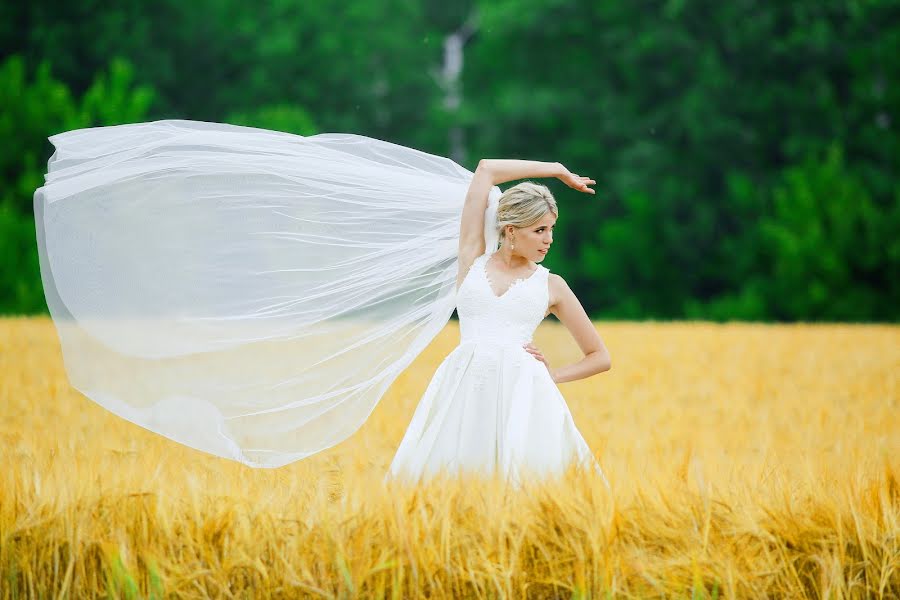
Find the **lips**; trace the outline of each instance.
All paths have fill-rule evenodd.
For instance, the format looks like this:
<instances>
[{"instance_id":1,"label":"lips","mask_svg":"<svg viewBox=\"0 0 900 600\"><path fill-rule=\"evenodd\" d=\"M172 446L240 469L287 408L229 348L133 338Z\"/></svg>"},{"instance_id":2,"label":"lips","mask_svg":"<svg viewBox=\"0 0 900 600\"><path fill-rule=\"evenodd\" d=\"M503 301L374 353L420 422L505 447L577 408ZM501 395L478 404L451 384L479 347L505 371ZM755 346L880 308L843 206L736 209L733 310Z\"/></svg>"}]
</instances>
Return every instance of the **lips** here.
<instances>
[{"instance_id":1,"label":"lips","mask_svg":"<svg viewBox=\"0 0 900 600\"><path fill-rule=\"evenodd\" d=\"M549 249L540 249L537 251L543 254L546 254L548 250Z\"/></svg>"}]
</instances>

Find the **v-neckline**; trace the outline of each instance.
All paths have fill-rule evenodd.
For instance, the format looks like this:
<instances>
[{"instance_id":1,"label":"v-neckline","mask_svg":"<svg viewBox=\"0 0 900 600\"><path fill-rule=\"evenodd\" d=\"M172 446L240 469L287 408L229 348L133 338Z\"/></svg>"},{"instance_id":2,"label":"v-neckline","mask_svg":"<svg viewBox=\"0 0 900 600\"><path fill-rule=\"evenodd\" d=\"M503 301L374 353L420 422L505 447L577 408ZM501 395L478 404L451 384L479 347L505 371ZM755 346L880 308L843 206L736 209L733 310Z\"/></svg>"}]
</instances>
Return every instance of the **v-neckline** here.
<instances>
[{"instance_id":1,"label":"v-neckline","mask_svg":"<svg viewBox=\"0 0 900 600\"><path fill-rule=\"evenodd\" d=\"M485 258L481 264L481 269L484 276L486 286L491 295L498 300L503 298L517 285L525 282L532 278L540 270L541 266L537 265L535 270L530 273L527 277L519 277L513 280L502 294L498 295L495 293L491 285L491 281L486 268L487 263L496 252L489 254L485 254Z\"/></svg>"}]
</instances>

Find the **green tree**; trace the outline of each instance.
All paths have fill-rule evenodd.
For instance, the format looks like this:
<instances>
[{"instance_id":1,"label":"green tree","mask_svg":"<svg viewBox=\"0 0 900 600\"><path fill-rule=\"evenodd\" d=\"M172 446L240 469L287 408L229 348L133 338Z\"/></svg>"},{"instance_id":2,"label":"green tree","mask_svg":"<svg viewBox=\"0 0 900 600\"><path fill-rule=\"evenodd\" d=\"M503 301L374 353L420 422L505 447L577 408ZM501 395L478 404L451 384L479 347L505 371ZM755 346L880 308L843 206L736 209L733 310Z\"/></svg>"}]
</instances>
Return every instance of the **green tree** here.
<instances>
[{"instance_id":1,"label":"green tree","mask_svg":"<svg viewBox=\"0 0 900 600\"><path fill-rule=\"evenodd\" d=\"M884 320L893 317L900 302L900 282L896 276L900 271L900 185L894 189L895 201L887 214L881 211L859 179L847 167L841 147L833 144L822 157L812 156L800 164L786 169L772 192L773 211L759 223L762 242L759 246L767 269L759 273L770 313L776 318L794 320L857 320L861 314Z\"/></svg>"},{"instance_id":2,"label":"green tree","mask_svg":"<svg viewBox=\"0 0 900 600\"><path fill-rule=\"evenodd\" d=\"M723 3L710 0L595 3L560 0L494 0L480 3L482 33L471 47L464 85L468 93L463 113L469 122L472 156L499 155L555 160L598 180L596 197L587 201L560 187L561 212L555 251L548 261L562 273L594 314L665 317L722 316L726 305L746 315L759 315L765 303L754 268L765 268L759 257L757 223L772 209L766 193L741 193L741 186L770 191L782 170L835 143L848 150L845 167L868 194L883 220L896 209L898 88L890 83L900 79L900 5L893 1L760 3L747 0ZM854 314L875 319L871 302L861 303Z\"/></svg>"},{"instance_id":3,"label":"green tree","mask_svg":"<svg viewBox=\"0 0 900 600\"><path fill-rule=\"evenodd\" d=\"M794 197L802 191L826 195L830 168L841 171L857 186L843 196L861 198L882 228L896 223L900 133L900 4L895 0L802 0L786 3L749 0L641 0L637 2L593 2L589 0L464 0L457 3L349 0L308 3L286 0L249 3L236 0L81 2L63 6L49 0L0 3L0 56L21 53L24 73L37 72L42 60L52 59L55 77L75 97L82 98L113 55L125 57L158 94L148 116L232 122L306 134L324 130L361 133L457 159L471 169L481 157L515 157L557 161L597 180L597 196L585 197L554 181L547 182L559 199L561 212L547 266L565 276L591 315L613 318L898 319L896 292L885 274L895 267L889 256L873 267L855 263L844 273L828 265L813 268L815 251L804 245L802 262L795 253L804 219L823 220ZM31 107L23 120L52 123L32 136L8 127L22 116L6 117L7 135L35 154L8 152L0 167L17 215L28 208L27 191L40 184L40 165L51 151L43 136L63 128L53 101ZM823 268L796 300L785 301L787 273L815 273ZM888 240L886 232L857 225L857 234ZM460 53L463 72L442 68ZM839 293L840 285L848 287L833 304L814 298ZM839 250L824 247L819 254L844 256L849 240ZM841 160L827 157L831 146L840 147ZM855 215L859 223L872 223L870 216Z\"/></svg>"}]
</instances>

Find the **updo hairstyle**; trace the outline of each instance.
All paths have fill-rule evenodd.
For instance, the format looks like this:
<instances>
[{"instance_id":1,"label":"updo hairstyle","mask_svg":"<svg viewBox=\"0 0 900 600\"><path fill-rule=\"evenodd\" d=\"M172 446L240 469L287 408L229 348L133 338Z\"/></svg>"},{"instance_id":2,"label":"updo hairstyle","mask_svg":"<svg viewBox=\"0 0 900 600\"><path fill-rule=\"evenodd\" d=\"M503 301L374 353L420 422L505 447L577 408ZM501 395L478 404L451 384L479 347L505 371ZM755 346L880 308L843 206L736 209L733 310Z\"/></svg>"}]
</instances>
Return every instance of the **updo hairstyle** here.
<instances>
[{"instance_id":1,"label":"updo hairstyle","mask_svg":"<svg viewBox=\"0 0 900 600\"><path fill-rule=\"evenodd\" d=\"M497 227L499 231L499 243L502 247L506 234L506 225L512 225L518 228L527 227L537 222L548 212L552 212L554 216L558 218L558 212L556 200L549 189L544 185L529 181L524 181L507 189L499 197L497 209Z\"/></svg>"}]
</instances>

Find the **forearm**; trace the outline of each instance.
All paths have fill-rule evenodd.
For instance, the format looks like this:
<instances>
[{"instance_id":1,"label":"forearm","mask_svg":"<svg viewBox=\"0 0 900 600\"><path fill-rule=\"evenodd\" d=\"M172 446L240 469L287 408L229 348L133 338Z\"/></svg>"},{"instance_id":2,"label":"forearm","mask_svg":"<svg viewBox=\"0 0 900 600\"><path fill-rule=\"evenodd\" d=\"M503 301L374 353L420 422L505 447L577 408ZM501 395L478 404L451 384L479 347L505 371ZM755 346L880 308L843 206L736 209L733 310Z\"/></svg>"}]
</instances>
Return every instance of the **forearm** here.
<instances>
[{"instance_id":1,"label":"forearm","mask_svg":"<svg viewBox=\"0 0 900 600\"><path fill-rule=\"evenodd\" d=\"M609 355L605 352L596 351L586 355L581 361L565 366L552 369L551 372L553 378L556 383L560 383L582 379L611 369L611 363Z\"/></svg>"},{"instance_id":2,"label":"forearm","mask_svg":"<svg viewBox=\"0 0 900 600\"><path fill-rule=\"evenodd\" d=\"M491 176L493 186L495 185L518 179L548 177L557 177L567 170L561 163L514 159L481 159L478 167L486 170Z\"/></svg>"}]
</instances>

